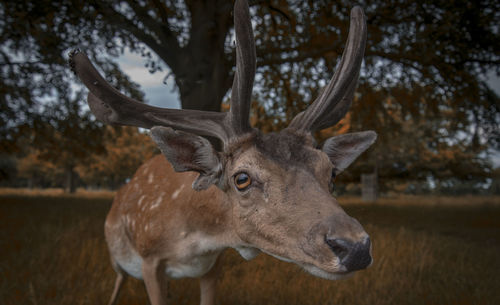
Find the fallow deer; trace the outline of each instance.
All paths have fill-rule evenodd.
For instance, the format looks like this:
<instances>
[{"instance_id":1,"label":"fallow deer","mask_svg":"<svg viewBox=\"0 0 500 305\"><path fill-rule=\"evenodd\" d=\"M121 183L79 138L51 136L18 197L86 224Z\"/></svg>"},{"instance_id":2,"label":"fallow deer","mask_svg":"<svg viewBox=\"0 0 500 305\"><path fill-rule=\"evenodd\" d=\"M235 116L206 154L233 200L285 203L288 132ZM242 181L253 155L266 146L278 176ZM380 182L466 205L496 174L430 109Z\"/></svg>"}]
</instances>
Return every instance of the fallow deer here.
<instances>
[{"instance_id":1,"label":"fallow deer","mask_svg":"<svg viewBox=\"0 0 500 305\"><path fill-rule=\"evenodd\" d=\"M331 194L331 181L375 141L377 135L372 131L358 132L328 138L319 150L311 133L336 124L345 114L352 101L364 52L366 37L366 24L362 8L352 8L348 41L341 60L331 81L312 104L292 120L288 127L278 133L263 134L249 125L250 104L256 64L255 47L248 6L245 0L237 0L234 9L234 22L236 37L236 69L231 94L231 109L225 113L157 108L136 101L123 95L106 82L83 53L77 50L70 53L70 63L73 70L89 90L88 102L94 115L105 123L137 126L151 130L151 135L163 153L141 166L129 183L118 191L105 223L105 234L113 266L118 274L110 304L114 304L121 286L128 274L144 281L152 305L165 304L166 292L163 288L167 278L200 277L201 304L214 304L218 256L227 248L234 248L247 260L263 252L285 261L294 263L316 276L328 279L339 279L357 270L365 269L372 263L370 239L360 223L346 214ZM217 151L205 137L220 139L222 147Z\"/></svg>"}]
</instances>

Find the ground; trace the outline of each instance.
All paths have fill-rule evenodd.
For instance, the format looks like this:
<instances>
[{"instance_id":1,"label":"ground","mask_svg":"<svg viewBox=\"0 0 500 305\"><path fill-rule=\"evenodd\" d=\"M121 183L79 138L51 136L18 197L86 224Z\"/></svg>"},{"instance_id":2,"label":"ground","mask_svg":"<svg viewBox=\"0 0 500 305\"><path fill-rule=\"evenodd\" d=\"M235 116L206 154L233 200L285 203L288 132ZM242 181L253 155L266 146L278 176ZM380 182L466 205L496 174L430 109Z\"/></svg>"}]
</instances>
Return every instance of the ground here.
<instances>
[{"instance_id":1,"label":"ground","mask_svg":"<svg viewBox=\"0 0 500 305\"><path fill-rule=\"evenodd\" d=\"M358 218L373 240L374 263L368 270L359 272L349 279L333 282L316 278L307 274L298 267L262 254L247 263L233 251L227 251L224 257L225 270L218 294L218 304L371 304L500 304L500 272L500 197L419 197L403 197L383 199L373 204L362 203L358 198L339 198L340 202L349 214ZM115 275L111 267L103 235L103 223L111 202L112 193L80 193L69 195L42 192L34 193L4 192L0 191L0 303L5 305L32 304L106 304L111 292ZM171 304L198 304L199 291L197 279L170 281ZM123 305L148 304L144 287L141 281L129 280L118 302Z\"/></svg>"}]
</instances>

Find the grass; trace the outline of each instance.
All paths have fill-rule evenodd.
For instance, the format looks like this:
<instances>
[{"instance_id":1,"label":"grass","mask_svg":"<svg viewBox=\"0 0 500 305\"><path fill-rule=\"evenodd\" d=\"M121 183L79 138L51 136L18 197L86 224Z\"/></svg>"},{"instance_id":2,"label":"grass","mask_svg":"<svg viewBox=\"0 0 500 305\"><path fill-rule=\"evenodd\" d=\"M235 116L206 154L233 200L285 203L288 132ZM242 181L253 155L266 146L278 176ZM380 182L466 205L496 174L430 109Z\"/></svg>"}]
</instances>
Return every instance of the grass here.
<instances>
[{"instance_id":1,"label":"grass","mask_svg":"<svg viewBox=\"0 0 500 305\"><path fill-rule=\"evenodd\" d=\"M375 204L362 203L356 198L339 199L348 213L360 220L370 234L374 245L374 265L367 270L359 272L349 279L331 282L310 276L294 265L282 262L262 254L252 261L246 262L230 249L224 256L225 270L218 292L218 304L450 304L500 304L500 292L497 287L500 282L500 207L498 197L441 198L437 197L405 197L384 199ZM10 305L25 304L106 304L112 289L115 275L111 268L103 234L103 223L111 202L110 194L92 195L83 192L69 196L55 192L31 194L0 191L0 304ZM198 304L198 281L193 279L170 281L171 304ZM149 304L142 282L132 279L126 283L118 304Z\"/></svg>"}]
</instances>

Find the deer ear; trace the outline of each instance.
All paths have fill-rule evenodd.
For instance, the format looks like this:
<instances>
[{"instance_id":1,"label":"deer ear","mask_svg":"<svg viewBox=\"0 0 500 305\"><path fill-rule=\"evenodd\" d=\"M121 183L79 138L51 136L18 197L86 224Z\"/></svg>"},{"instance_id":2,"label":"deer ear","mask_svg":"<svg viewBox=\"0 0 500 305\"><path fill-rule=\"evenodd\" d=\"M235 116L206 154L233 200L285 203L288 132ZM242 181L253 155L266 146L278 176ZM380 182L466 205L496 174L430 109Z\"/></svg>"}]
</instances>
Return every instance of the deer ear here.
<instances>
[{"instance_id":1,"label":"deer ear","mask_svg":"<svg viewBox=\"0 0 500 305\"><path fill-rule=\"evenodd\" d=\"M192 188L198 191L206 189L211 185L219 182L222 171L222 166L218 154L207 139L193 134L181 131L176 131L171 128L156 126L151 129L151 137L157 144L161 151L172 165L175 171L179 172L190 171L197 171L200 175L193 183Z\"/></svg>"},{"instance_id":2,"label":"deer ear","mask_svg":"<svg viewBox=\"0 0 500 305\"><path fill-rule=\"evenodd\" d=\"M334 166L336 174L340 173L350 165L355 159L375 142L377 135L374 131L365 131L361 132L351 133L328 138L325 142L322 149L328 156Z\"/></svg>"}]
</instances>

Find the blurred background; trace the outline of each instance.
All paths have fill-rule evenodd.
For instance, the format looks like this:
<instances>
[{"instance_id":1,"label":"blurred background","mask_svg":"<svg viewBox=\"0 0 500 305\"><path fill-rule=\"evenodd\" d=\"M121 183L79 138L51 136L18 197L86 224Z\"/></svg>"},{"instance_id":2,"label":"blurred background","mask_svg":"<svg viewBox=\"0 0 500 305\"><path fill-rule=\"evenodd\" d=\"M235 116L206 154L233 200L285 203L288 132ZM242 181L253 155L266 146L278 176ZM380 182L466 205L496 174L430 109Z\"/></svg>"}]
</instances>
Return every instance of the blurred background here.
<instances>
[{"instance_id":1,"label":"blurred background","mask_svg":"<svg viewBox=\"0 0 500 305\"><path fill-rule=\"evenodd\" d=\"M368 30L365 57L353 105L344 119L336 126L315 134L319 143L333 135L362 130L376 130L379 140L337 179L335 193L341 203L379 238L375 265L365 274L337 284L314 279L286 264L277 266L265 257L228 271L225 303L258 304L266 303L407 304L500 304L498 292L490 286L500 280L491 270L500 270L496 257L500 252L500 2L491 0L479 1L348 1L249 0L257 51L257 69L251 114L251 124L265 132L279 131L312 102L333 75L347 38L350 8L359 4L366 13ZM68 53L76 47L85 52L111 84L124 93L154 106L219 111L227 111L235 63L232 1L211 0L77 1L3 1L0 7L0 248L9 250L0 256L0 299L5 304L85 304L105 301L111 291L113 276L102 235L102 224L115 190L126 183L142 163L158 153L146 131L131 127L106 126L94 119L86 103L86 90L68 68ZM177 303L196 303L195 285L183 282L177 286ZM123 304L146 303L143 289L133 286L123 298ZM279 297L271 291L266 298L266 275L273 274L280 289L288 289ZM235 295L229 288L237 281L243 295ZM253 282L240 281L241 274L253 273ZM256 286L254 293L245 294L245 283ZM315 292L300 298L296 293L305 289ZM238 257L229 253L228 260L242 265ZM291 278L301 278L293 284L279 282ZM379 297L392 292L390 301ZM255 267L267 270L255 273ZM328 291L338 291L334 298Z\"/></svg>"}]
</instances>

